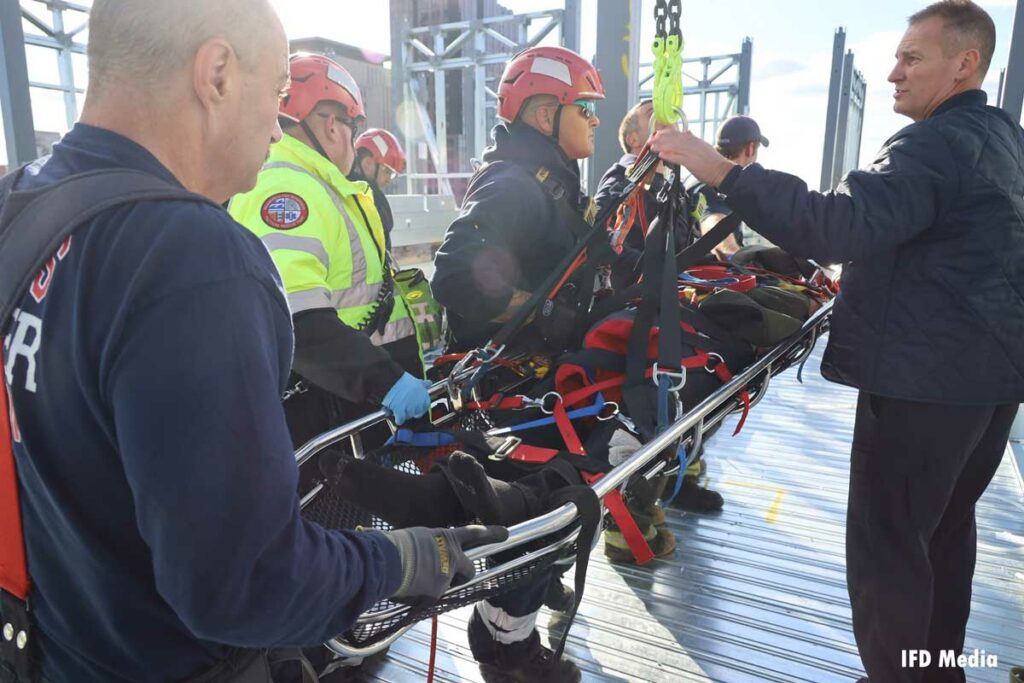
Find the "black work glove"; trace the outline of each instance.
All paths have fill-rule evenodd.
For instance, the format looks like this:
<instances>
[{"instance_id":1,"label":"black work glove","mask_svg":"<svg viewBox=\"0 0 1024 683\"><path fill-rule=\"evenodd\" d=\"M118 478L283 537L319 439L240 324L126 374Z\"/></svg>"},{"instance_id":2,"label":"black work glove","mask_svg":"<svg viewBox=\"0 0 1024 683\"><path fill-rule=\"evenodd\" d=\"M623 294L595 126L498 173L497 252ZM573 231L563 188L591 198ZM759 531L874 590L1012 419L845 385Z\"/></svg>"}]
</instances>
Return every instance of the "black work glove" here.
<instances>
[{"instance_id":1,"label":"black work glove","mask_svg":"<svg viewBox=\"0 0 1024 683\"><path fill-rule=\"evenodd\" d=\"M538 328L549 349L560 351L565 350L573 340L579 326L581 319L575 306L564 303L558 299L550 300L545 301L539 312L538 319Z\"/></svg>"},{"instance_id":2,"label":"black work glove","mask_svg":"<svg viewBox=\"0 0 1024 683\"><path fill-rule=\"evenodd\" d=\"M436 602L448 588L468 582L475 574L475 567L463 551L476 547L504 541L509 537L507 528L500 526L472 525L454 528L434 529L419 527L388 531L384 534L399 548L403 570L403 579L400 587L391 597L394 601L410 604L430 604Z\"/></svg>"}]
</instances>

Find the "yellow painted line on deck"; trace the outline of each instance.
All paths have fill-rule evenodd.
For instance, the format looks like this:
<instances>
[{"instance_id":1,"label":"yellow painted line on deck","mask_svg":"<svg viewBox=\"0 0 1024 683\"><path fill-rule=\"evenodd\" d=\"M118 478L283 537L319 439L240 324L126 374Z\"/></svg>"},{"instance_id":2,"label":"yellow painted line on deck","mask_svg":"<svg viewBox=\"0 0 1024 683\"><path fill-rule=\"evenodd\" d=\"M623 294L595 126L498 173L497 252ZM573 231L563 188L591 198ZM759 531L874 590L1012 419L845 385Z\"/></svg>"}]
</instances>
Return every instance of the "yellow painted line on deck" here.
<instances>
[{"instance_id":1,"label":"yellow painted line on deck","mask_svg":"<svg viewBox=\"0 0 1024 683\"><path fill-rule=\"evenodd\" d=\"M773 500L766 514L766 521L773 524L777 521L780 508L786 492L781 487L752 483L728 480L722 482L722 486L735 486L766 491L774 494Z\"/></svg>"}]
</instances>

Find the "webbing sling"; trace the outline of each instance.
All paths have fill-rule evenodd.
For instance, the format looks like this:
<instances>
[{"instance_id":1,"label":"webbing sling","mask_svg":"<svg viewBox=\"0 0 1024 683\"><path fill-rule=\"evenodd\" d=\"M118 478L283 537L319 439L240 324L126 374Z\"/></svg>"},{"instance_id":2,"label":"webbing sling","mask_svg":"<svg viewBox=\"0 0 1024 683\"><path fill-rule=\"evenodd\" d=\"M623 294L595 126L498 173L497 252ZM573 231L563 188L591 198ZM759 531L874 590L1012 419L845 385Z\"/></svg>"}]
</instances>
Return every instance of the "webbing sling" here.
<instances>
[{"instance_id":1,"label":"webbing sling","mask_svg":"<svg viewBox=\"0 0 1024 683\"><path fill-rule=\"evenodd\" d=\"M28 191L11 191L24 169L7 176L0 185L3 207L0 211L0 336L6 334L11 323L11 315L34 277L74 229L112 207L134 202L179 200L205 203L221 209L215 202L149 174L124 169L92 171L69 176L40 190ZM54 195L58 191L60 200L56 201Z\"/></svg>"},{"instance_id":2,"label":"webbing sling","mask_svg":"<svg viewBox=\"0 0 1024 683\"><path fill-rule=\"evenodd\" d=\"M108 209L128 203L147 201L176 200L206 203L221 208L214 202L149 174L122 169L94 171L73 175L39 190L17 191L13 189L24 172L24 167L0 180L0 291L0 337L7 334L13 321L13 313L34 278L73 231ZM20 681L35 681L37 674L32 649L28 597L31 585L25 554L16 468L13 452L13 409L5 381L0 396L0 621L5 631L10 624L13 638L0 637L0 658L13 664Z\"/></svg>"},{"instance_id":3,"label":"webbing sling","mask_svg":"<svg viewBox=\"0 0 1024 683\"><path fill-rule=\"evenodd\" d=\"M489 349L501 349L527 321L536 308L543 302L558 293L554 289L565 279L565 274L578 264L580 257L590 248L598 248L610 258L613 253L608 243L605 225L615 206L610 205L598 215L593 224L589 224L575 211L565 212L561 211L561 203L569 201L565 198L557 199L553 198L560 217L572 221L569 227L573 233L579 236L573 249L568 253L563 258L526 301L495 334L487 345ZM477 173L474 179L481 177L483 166ZM471 179L470 189L473 183Z\"/></svg>"}]
</instances>

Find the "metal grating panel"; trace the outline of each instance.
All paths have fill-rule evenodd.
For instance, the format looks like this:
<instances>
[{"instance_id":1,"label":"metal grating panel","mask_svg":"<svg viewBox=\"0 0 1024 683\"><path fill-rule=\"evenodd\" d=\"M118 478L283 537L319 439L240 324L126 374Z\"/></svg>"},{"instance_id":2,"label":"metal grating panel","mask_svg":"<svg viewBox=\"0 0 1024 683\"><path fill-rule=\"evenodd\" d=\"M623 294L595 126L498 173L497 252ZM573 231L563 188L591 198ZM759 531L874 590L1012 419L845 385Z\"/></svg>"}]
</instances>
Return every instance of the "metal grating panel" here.
<instances>
[{"instance_id":1,"label":"metal grating panel","mask_svg":"<svg viewBox=\"0 0 1024 683\"><path fill-rule=\"evenodd\" d=\"M670 523L680 542L674 557L639 568L607 564L598 547L591 565L586 595L566 650L583 668L585 681L792 681L852 683L862 672L851 630L844 571L844 527L849 453L856 392L824 381L816 371L823 345L819 346L804 372L804 385L797 384L794 371L777 378L768 396L755 408L742 434L733 438L726 427L709 443L708 468L711 484L726 496L726 510L714 517L668 511ZM1005 682L1009 665L1024 664L1024 496L1008 456L979 505L979 552L966 650L978 647L999 657L1000 669L969 671L969 681ZM388 682L423 681L429 656L430 626L426 621L392 646L387 656L364 667L362 679ZM467 647L465 631L470 607L440 617L436 679L440 681L480 681L480 676ZM540 617L540 627L558 629L546 610Z\"/></svg>"}]
</instances>

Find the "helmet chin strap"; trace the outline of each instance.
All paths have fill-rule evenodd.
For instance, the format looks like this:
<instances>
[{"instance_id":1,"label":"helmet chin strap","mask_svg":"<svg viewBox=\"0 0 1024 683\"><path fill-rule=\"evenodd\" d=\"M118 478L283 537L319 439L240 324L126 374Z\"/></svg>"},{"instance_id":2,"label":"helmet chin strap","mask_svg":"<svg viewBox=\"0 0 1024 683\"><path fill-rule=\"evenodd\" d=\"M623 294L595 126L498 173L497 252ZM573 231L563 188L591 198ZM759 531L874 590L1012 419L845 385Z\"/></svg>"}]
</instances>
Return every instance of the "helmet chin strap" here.
<instances>
[{"instance_id":1,"label":"helmet chin strap","mask_svg":"<svg viewBox=\"0 0 1024 683\"><path fill-rule=\"evenodd\" d=\"M305 119L299 123L303 130L308 137L316 151L330 162L331 160L317 137ZM357 136L354 123L348 127L351 132L351 138L353 145Z\"/></svg>"},{"instance_id":2,"label":"helmet chin strap","mask_svg":"<svg viewBox=\"0 0 1024 683\"><path fill-rule=\"evenodd\" d=\"M554 119L553 131L551 136L556 142L559 142L561 116L564 108L563 104L559 103L556 112Z\"/></svg>"},{"instance_id":3,"label":"helmet chin strap","mask_svg":"<svg viewBox=\"0 0 1024 683\"><path fill-rule=\"evenodd\" d=\"M327 160L331 161L328 155L315 134L307 122L307 120L302 120L300 125L312 144L315 150Z\"/></svg>"}]
</instances>

